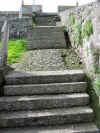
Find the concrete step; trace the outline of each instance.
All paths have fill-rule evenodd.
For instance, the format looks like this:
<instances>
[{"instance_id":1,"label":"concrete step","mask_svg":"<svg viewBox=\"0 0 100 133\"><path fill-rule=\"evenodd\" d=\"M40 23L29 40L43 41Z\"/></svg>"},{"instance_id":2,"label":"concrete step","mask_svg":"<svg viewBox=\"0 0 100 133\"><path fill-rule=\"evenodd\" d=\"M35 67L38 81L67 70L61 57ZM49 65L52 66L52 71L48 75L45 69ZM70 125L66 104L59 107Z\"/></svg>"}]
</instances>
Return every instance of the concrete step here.
<instances>
[{"instance_id":1,"label":"concrete step","mask_svg":"<svg viewBox=\"0 0 100 133\"><path fill-rule=\"evenodd\" d=\"M74 82L83 82L86 78L85 73L81 70L70 70L68 71L41 71L28 73L22 72L13 71L9 73L9 74L5 76L5 84L8 85L12 85L27 84L41 84L56 83Z\"/></svg>"},{"instance_id":2,"label":"concrete step","mask_svg":"<svg viewBox=\"0 0 100 133\"><path fill-rule=\"evenodd\" d=\"M20 96L25 95L23 96L28 95L33 95L48 94L60 94L75 93L82 93L86 92L87 87L87 83L85 82L76 82L72 83L59 83L43 84L32 84L24 85L26 84L20 85L8 85L4 86L4 95L7 96Z\"/></svg>"},{"instance_id":3,"label":"concrete step","mask_svg":"<svg viewBox=\"0 0 100 133\"><path fill-rule=\"evenodd\" d=\"M61 108L66 108L80 106L85 106L89 104L89 95L85 93L78 93L76 94L70 94L50 95L46 95L36 96L38 95L30 96L21 96L5 97L1 97L0 100L0 111L15 111L24 110L22 111L27 110L39 110L44 109Z\"/></svg>"},{"instance_id":4,"label":"concrete step","mask_svg":"<svg viewBox=\"0 0 100 133\"><path fill-rule=\"evenodd\" d=\"M2 129L1 128L0 133L99 133L99 129L97 127L94 123L86 123L84 124L75 124L60 126L45 127L34 128L30 127L13 128Z\"/></svg>"},{"instance_id":5,"label":"concrete step","mask_svg":"<svg viewBox=\"0 0 100 133\"><path fill-rule=\"evenodd\" d=\"M92 122L94 119L93 110L89 107L73 107L75 108L70 108L66 109L66 108L59 109L55 109L39 111L25 111L15 112L5 113L7 112L0 113L0 128L13 127L18 127L33 126L31 127L38 126L46 126L55 125L72 124L88 122Z\"/></svg>"}]
</instances>

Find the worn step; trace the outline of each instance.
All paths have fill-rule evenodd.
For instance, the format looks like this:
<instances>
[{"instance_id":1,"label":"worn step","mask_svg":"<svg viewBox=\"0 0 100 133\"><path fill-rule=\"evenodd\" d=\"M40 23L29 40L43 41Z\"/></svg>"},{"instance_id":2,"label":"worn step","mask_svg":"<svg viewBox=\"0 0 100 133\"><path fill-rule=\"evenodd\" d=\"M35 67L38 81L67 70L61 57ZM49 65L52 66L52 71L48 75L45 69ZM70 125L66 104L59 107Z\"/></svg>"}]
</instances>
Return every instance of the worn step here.
<instances>
[{"instance_id":1,"label":"worn step","mask_svg":"<svg viewBox=\"0 0 100 133\"><path fill-rule=\"evenodd\" d=\"M63 28L60 26L36 26L32 29L33 33L35 30L35 32L39 32L39 34L41 30L43 33L46 32L48 33L53 32L61 32L62 31L63 33Z\"/></svg>"},{"instance_id":2,"label":"worn step","mask_svg":"<svg viewBox=\"0 0 100 133\"><path fill-rule=\"evenodd\" d=\"M0 98L0 111L10 111L27 110L36 110L45 109L60 108L71 107L75 106L73 107L80 106L84 106L89 104L89 95L85 93L82 94L78 93L77 94L73 94L67 95L68 94L52 95L48 95L36 96L38 95L32 96L20 96L8 97L4 97Z\"/></svg>"},{"instance_id":3,"label":"worn step","mask_svg":"<svg viewBox=\"0 0 100 133\"><path fill-rule=\"evenodd\" d=\"M40 39L38 40L43 39L50 39L50 35L49 37L50 33L51 32L48 32L44 33L46 32L43 33L39 32L39 36L35 36L38 34L36 32L32 32L34 33L30 34L30 36L28 36L28 39L32 40L32 38L36 39ZM60 32L58 32L54 31L52 35L51 33L51 38L55 37L56 38L60 38L58 37L62 38L61 37L63 38L64 37L64 33Z\"/></svg>"},{"instance_id":4,"label":"worn step","mask_svg":"<svg viewBox=\"0 0 100 133\"><path fill-rule=\"evenodd\" d=\"M30 49L30 48L34 50L35 49L55 49L66 48L65 39L64 41L64 39L60 39L60 42L59 40L54 38L55 39L49 39L51 38L47 39L42 39L44 40L40 39L41 40L37 39L38 40L34 39L34 42L32 39L31 43L30 41L28 45L27 43L27 49L31 50ZM31 44L30 47L29 46L28 48L29 44ZM64 43L65 45L63 45Z\"/></svg>"},{"instance_id":5,"label":"worn step","mask_svg":"<svg viewBox=\"0 0 100 133\"><path fill-rule=\"evenodd\" d=\"M33 95L37 94L35 95L46 94L59 94L74 93L82 93L86 92L87 87L87 83L85 82L76 82L72 83L59 83L43 84L33 84L25 85L27 84L19 85L8 85L4 86L4 95L7 96L16 96L29 95Z\"/></svg>"},{"instance_id":6,"label":"worn step","mask_svg":"<svg viewBox=\"0 0 100 133\"><path fill-rule=\"evenodd\" d=\"M86 123L84 124L74 124L61 126L57 126L47 127L48 128L44 127L35 128L29 127L13 128L2 129L1 128L0 133L99 133L99 129L97 127L94 123Z\"/></svg>"},{"instance_id":7,"label":"worn step","mask_svg":"<svg viewBox=\"0 0 100 133\"><path fill-rule=\"evenodd\" d=\"M33 126L31 127L38 126L58 125L69 124L73 123L73 124L77 123L92 122L94 119L93 110L89 107L73 107L75 108L71 108L67 109L65 108L59 109L55 109L39 111L24 111L16 112L4 113L0 113L0 126L1 128L6 127L18 127Z\"/></svg>"},{"instance_id":8,"label":"worn step","mask_svg":"<svg viewBox=\"0 0 100 133\"><path fill-rule=\"evenodd\" d=\"M86 77L85 73L81 70L70 70L68 71L38 71L29 73L21 72L13 71L7 75L5 77L5 84L8 85L12 85L27 84L41 84L56 83L74 82L83 82L86 78Z\"/></svg>"}]
</instances>

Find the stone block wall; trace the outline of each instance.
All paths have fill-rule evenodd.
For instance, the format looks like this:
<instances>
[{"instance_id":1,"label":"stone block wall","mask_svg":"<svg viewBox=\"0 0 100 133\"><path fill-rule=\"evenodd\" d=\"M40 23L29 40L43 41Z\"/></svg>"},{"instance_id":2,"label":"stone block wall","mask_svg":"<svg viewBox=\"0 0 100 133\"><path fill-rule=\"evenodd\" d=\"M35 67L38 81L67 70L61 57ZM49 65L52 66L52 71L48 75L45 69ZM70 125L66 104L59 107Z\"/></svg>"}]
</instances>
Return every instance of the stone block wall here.
<instances>
[{"instance_id":1,"label":"stone block wall","mask_svg":"<svg viewBox=\"0 0 100 133\"><path fill-rule=\"evenodd\" d=\"M100 14L99 16L100 9L100 2L94 2L80 7L79 7L67 10L63 12L59 13L59 14L61 18L61 25L67 26L65 27L68 34L70 39L71 45L74 49L78 55L82 60L84 64L84 70L85 70L88 77L91 81L93 84L93 82L96 78L98 75L97 70L100 69L100 34ZM83 26L87 23L85 22L89 20L91 20L93 30L93 34L91 31L91 35L89 37L85 37L87 36L81 38L81 43L76 44L75 39L74 33L75 35L75 30L72 29L76 27L74 26L79 26L83 28ZM100 103L99 98L100 100L100 96L97 92L95 88L92 89L92 91L89 90L90 95L91 93L92 104L96 113L96 120L99 127L100 127ZM74 16L71 19L72 22L69 23L69 18L70 16ZM77 35L80 32L82 35L82 31L80 31L80 29L78 29L79 31L76 30ZM76 24L71 24L71 23L75 23ZM79 24L81 25L76 25ZM88 28L87 26L86 28Z\"/></svg>"},{"instance_id":2,"label":"stone block wall","mask_svg":"<svg viewBox=\"0 0 100 133\"><path fill-rule=\"evenodd\" d=\"M68 24L67 23L67 18L66 18L70 13L74 13L78 19L79 18L80 18L81 15L82 17L83 22L87 16L87 13L89 9L93 10L98 7L100 7L100 3L98 2L92 2L86 5L81 6L74 8L68 9L64 11L59 13L59 17L60 15L62 25Z\"/></svg>"},{"instance_id":3,"label":"stone block wall","mask_svg":"<svg viewBox=\"0 0 100 133\"><path fill-rule=\"evenodd\" d=\"M34 12L41 13L42 11L42 5L32 5L32 12Z\"/></svg>"},{"instance_id":4,"label":"stone block wall","mask_svg":"<svg viewBox=\"0 0 100 133\"><path fill-rule=\"evenodd\" d=\"M15 18L10 18L9 20L9 24L10 32L9 30L10 34L9 32L9 38L22 38L27 37L27 28L28 26L32 26L32 17L25 17L21 18L17 17ZM3 25L4 21L0 21L0 32L1 30L1 29ZM0 40L1 38L1 31L0 33Z\"/></svg>"},{"instance_id":5,"label":"stone block wall","mask_svg":"<svg viewBox=\"0 0 100 133\"><path fill-rule=\"evenodd\" d=\"M56 26L56 22L59 21L60 21L60 20L59 16L55 13L39 13L41 14L37 14L36 19L36 25L47 26Z\"/></svg>"},{"instance_id":6,"label":"stone block wall","mask_svg":"<svg viewBox=\"0 0 100 133\"><path fill-rule=\"evenodd\" d=\"M26 37L27 28L25 27L32 25L32 12L31 15L27 14L23 14L23 17L19 19L19 12L17 11L4 11L0 12L0 32L3 25L6 15L7 16L9 20L10 32L10 38L15 37ZM0 33L0 40L1 38L1 31Z\"/></svg>"},{"instance_id":7,"label":"stone block wall","mask_svg":"<svg viewBox=\"0 0 100 133\"><path fill-rule=\"evenodd\" d=\"M58 6L58 12L61 12L71 8L74 8L76 6Z\"/></svg>"},{"instance_id":8,"label":"stone block wall","mask_svg":"<svg viewBox=\"0 0 100 133\"><path fill-rule=\"evenodd\" d=\"M72 28L70 23L69 25L69 19L68 21L70 15L72 14L75 20L76 25L77 24L79 23L82 25L80 26L85 25L83 24L87 21L86 20L90 19L92 22L93 24L93 20L94 21L96 17L95 10L96 9L100 7L100 3L95 2L84 6L82 6L75 8L70 9L63 12L59 13L61 20L61 25L65 25L67 27L66 29L68 33L70 38L71 44L75 49L79 56L81 56L81 58L83 58L84 63L87 70L89 69L87 68L91 68L92 69L91 71L93 70L94 60L95 60L93 56L92 57L91 44L92 43L91 40L92 42L91 38L88 40L85 38L82 39L82 44L81 46L77 44L75 44L75 41L73 39L73 32L70 32L71 27ZM92 27L95 29L96 29L96 27ZM89 51L87 50L86 52L86 49L89 49Z\"/></svg>"},{"instance_id":9,"label":"stone block wall","mask_svg":"<svg viewBox=\"0 0 100 133\"><path fill-rule=\"evenodd\" d=\"M9 22L10 35L9 36L10 38L14 38L19 37L20 38L27 37L27 28L28 26L32 26L32 18L30 17L24 17L22 18L18 19L20 18L16 18L10 21Z\"/></svg>"}]
</instances>

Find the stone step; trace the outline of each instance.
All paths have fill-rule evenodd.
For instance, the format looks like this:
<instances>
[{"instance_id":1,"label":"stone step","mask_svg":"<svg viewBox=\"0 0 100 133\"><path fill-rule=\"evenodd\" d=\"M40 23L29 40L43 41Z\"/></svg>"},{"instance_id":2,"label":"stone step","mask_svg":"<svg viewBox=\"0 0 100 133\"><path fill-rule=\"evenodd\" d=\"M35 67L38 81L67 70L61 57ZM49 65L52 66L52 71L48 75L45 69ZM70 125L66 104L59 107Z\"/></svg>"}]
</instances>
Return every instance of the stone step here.
<instances>
[{"instance_id":1,"label":"stone step","mask_svg":"<svg viewBox=\"0 0 100 133\"><path fill-rule=\"evenodd\" d=\"M37 49L55 49L66 48L65 40L61 38L59 42L59 39L56 38L52 39L49 38L49 40L47 39L42 39L38 40L40 39L35 40L37 39L32 39L32 45L29 45L31 42L27 45L27 48L28 50L34 49L32 50ZM33 40L34 40L34 41L33 42ZM30 48L31 48L32 49L30 49Z\"/></svg>"},{"instance_id":2,"label":"stone step","mask_svg":"<svg viewBox=\"0 0 100 133\"><path fill-rule=\"evenodd\" d=\"M47 33L52 32L59 32L63 31L63 28L59 26L37 26L33 28L33 31L37 31L40 32L41 30L45 32L49 32Z\"/></svg>"},{"instance_id":3,"label":"stone step","mask_svg":"<svg viewBox=\"0 0 100 133\"><path fill-rule=\"evenodd\" d=\"M56 22L45 22L45 23L41 21L42 22L37 23L38 26L41 26L39 25L44 26L53 26L51 25L56 26Z\"/></svg>"},{"instance_id":4,"label":"stone step","mask_svg":"<svg viewBox=\"0 0 100 133\"><path fill-rule=\"evenodd\" d=\"M85 82L75 82L71 83L59 83L43 84L31 84L25 85L27 84L19 85L8 85L4 86L3 91L4 89L4 95L7 96L20 96L25 95L23 96L28 95L33 95L48 94L59 94L74 93L82 93L86 92L87 87L87 83Z\"/></svg>"},{"instance_id":5,"label":"stone step","mask_svg":"<svg viewBox=\"0 0 100 133\"><path fill-rule=\"evenodd\" d=\"M12 85L27 84L41 84L56 83L74 82L83 82L86 78L86 77L85 73L81 70L71 70L67 71L38 71L29 73L21 72L13 71L9 73L9 74L5 76L5 84L8 85Z\"/></svg>"},{"instance_id":6,"label":"stone step","mask_svg":"<svg viewBox=\"0 0 100 133\"><path fill-rule=\"evenodd\" d=\"M34 128L30 127L27 127L13 128L2 129L1 128L0 133L99 133L99 129L97 127L94 123L86 123L84 124L75 124L60 126L45 127Z\"/></svg>"},{"instance_id":7,"label":"stone step","mask_svg":"<svg viewBox=\"0 0 100 133\"><path fill-rule=\"evenodd\" d=\"M34 27L32 30L31 28L28 34L27 49L31 50L36 49L53 49L66 48L66 43L64 33L62 27L52 26L38 26ZM28 41L31 40L30 42ZM32 45L29 45L30 44Z\"/></svg>"},{"instance_id":8,"label":"stone step","mask_svg":"<svg viewBox=\"0 0 100 133\"><path fill-rule=\"evenodd\" d=\"M38 126L48 126L55 125L72 124L88 122L92 122L94 119L93 110L89 107L73 107L75 108L70 108L55 109L39 111L27 111L13 112L5 113L7 112L0 113L0 128L13 127L18 127L33 126L31 127Z\"/></svg>"},{"instance_id":9,"label":"stone step","mask_svg":"<svg viewBox=\"0 0 100 133\"><path fill-rule=\"evenodd\" d=\"M15 111L24 110L22 111L27 110L40 110L44 109L61 108L66 108L80 106L85 106L89 104L89 95L85 93L78 93L76 94L67 94L51 95L46 95L36 96L38 95L30 96L21 96L5 97L1 97L0 100L0 111Z\"/></svg>"},{"instance_id":10,"label":"stone step","mask_svg":"<svg viewBox=\"0 0 100 133\"><path fill-rule=\"evenodd\" d=\"M43 37L41 38L45 37L49 37L50 34L51 38L54 37L64 37L64 32L58 32L54 31L53 34L48 33L50 32L45 33L44 31L44 33L38 32L38 36L37 37L37 33L32 31L32 34L31 32L29 37L28 35L28 39L31 39L32 41L32 36L34 39L34 35L36 39L40 38Z\"/></svg>"},{"instance_id":11,"label":"stone step","mask_svg":"<svg viewBox=\"0 0 100 133\"><path fill-rule=\"evenodd\" d=\"M44 35L46 34L40 34L39 32L39 36L38 36L34 34L32 38L31 36L27 39L32 41L34 38L34 41L41 40L48 40L52 41L52 38L55 38L53 39L55 42L56 39L60 40L59 39L62 41L64 41L64 35L63 34L65 33L61 34L63 33L57 34L56 33L50 34L51 33Z\"/></svg>"}]
</instances>

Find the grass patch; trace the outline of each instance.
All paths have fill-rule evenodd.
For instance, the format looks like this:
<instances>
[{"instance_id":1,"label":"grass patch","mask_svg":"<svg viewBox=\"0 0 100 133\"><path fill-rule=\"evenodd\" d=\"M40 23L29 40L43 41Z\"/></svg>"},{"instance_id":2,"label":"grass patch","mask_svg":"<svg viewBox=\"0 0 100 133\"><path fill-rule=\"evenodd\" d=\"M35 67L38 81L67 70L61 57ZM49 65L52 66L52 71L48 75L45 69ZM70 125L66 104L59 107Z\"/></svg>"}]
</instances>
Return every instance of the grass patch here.
<instances>
[{"instance_id":1,"label":"grass patch","mask_svg":"<svg viewBox=\"0 0 100 133\"><path fill-rule=\"evenodd\" d=\"M18 39L20 40L16 39L18 40L15 39L13 40L9 40L8 47L8 56L7 63L10 64L16 63L20 61L22 55L26 50L26 40L24 39Z\"/></svg>"}]
</instances>

